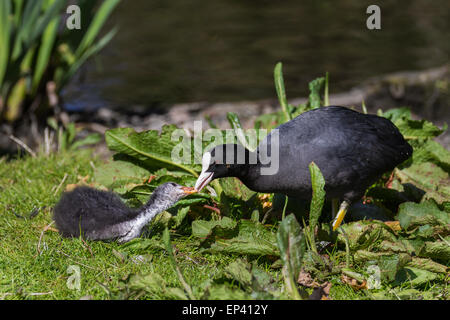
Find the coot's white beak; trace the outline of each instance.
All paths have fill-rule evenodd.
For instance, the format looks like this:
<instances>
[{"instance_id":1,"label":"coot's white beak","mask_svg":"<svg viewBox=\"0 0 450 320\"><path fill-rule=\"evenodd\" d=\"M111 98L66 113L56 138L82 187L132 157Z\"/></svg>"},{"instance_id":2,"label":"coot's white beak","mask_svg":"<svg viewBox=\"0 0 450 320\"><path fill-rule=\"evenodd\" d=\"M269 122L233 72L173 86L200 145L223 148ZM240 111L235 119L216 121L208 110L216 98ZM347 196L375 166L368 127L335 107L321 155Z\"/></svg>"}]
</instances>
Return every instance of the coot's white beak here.
<instances>
[{"instance_id":1,"label":"coot's white beak","mask_svg":"<svg viewBox=\"0 0 450 320\"><path fill-rule=\"evenodd\" d=\"M198 178L195 185L195 191L196 189L198 193L200 191L212 180L213 174L214 173L209 172L202 172Z\"/></svg>"},{"instance_id":2,"label":"coot's white beak","mask_svg":"<svg viewBox=\"0 0 450 320\"><path fill-rule=\"evenodd\" d=\"M202 170L196 182L195 186L195 190L197 190L197 192L201 191L212 179L214 173L212 172L207 172L207 171L209 167L211 158L211 154L209 152L205 152L202 158Z\"/></svg>"}]
</instances>

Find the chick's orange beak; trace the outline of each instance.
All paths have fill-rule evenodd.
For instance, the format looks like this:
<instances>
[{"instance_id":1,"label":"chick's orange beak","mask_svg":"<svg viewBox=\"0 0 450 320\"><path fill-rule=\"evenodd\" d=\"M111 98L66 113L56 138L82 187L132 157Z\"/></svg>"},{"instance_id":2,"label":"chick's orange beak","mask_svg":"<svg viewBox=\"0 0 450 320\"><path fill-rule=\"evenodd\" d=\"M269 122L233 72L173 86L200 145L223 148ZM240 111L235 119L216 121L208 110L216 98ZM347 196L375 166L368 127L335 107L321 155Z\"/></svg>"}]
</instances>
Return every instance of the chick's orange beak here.
<instances>
[{"instance_id":1,"label":"chick's orange beak","mask_svg":"<svg viewBox=\"0 0 450 320\"><path fill-rule=\"evenodd\" d=\"M192 194L197 192L197 190L195 188L191 187L181 187L181 189L182 189L184 193L188 194Z\"/></svg>"}]
</instances>

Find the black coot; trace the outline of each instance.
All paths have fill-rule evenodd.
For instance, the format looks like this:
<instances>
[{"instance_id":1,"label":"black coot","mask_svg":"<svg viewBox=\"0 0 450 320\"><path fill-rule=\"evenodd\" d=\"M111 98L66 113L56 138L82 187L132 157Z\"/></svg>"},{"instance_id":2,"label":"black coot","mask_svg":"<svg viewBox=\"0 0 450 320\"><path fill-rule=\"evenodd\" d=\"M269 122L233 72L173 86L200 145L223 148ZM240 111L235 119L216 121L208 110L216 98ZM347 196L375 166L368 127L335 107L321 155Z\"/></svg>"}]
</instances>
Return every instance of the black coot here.
<instances>
[{"instance_id":1,"label":"black coot","mask_svg":"<svg viewBox=\"0 0 450 320\"><path fill-rule=\"evenodd\" d=\"M340 225L350 203L360 199L364 194L366 189L384 173L393 169L412 155L412 149L392 122L385 118L374 115L364 114L340 106L328 106L306 112L277 128L279 137L278 141L270 139L277 134L273 130L259 145L253 153L240 145L232 144L217 146L203 155L202 170L195 187L199 191L214 179L224 177L237 177L251 190L270 193L274 192L308 200L312 197L312 189L308 165L313 161L318 165L325 179L327 198L340 199L342 203L333 222L334 230ZM277 168L279 169L273 174L261 174L263 169ZM278 149L278 166L275 162Z\"/></svg>"}]
</instances>

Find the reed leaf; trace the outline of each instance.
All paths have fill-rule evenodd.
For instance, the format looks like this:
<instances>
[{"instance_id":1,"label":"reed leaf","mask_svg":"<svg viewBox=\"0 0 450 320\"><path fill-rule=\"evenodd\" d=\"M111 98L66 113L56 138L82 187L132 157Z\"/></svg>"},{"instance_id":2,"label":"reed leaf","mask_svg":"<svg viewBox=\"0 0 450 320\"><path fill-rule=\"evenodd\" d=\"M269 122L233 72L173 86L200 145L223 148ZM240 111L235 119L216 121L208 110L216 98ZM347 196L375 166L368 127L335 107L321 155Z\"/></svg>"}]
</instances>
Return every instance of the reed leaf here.
<instances>
[{"instance_id":1,"label":"reed leaf","mask_svg":"<svg viewBox=\"0 0 450 320\"><path fill-rule=\"evenodd\" d=\"M91 46L98 35L102 27L113 10L118 4L121 0L105 0L100 7L97 12L89 27L80 44L75 52L76 57L81 59L85 51Z\"/></svg>"},{"instance_id":2,"label":"reed leaf","mask_svg":"<svg viewBox=\"0 0 450 320\"><path fill-rule=\"evenodd\" d=\"M93 45L85 52L84 52L82 56L77 58L73 64L70 67L68 71L63 73L60 82L56 84L58 85L58 90L62 88L74 75L81 65L83 65L87 59L98 52L106 46L114 36L117 32L117 28L115 28L109 32L97 42Z\"/></svg>"},{"instance_id":3,"label":"reed leaf","mask_svg":"<svg viewBox=\"0 0 450 320\"><path fill-rule=\"evenodd\" d=\"M33 76L32 85L32 92L35 93L41 81L43 75L49 63L50 57L53 49L57 34L58 29L58 25L60 21L60 16L56 15L50 22L43 33L41 43L37 57L36 64ZM53 4L57 0L48 0L44 7L45 8Z\"/></svg>"},{"instance_id":4,"label":"reed leaf","mask_svg":"<svg viewBox=\"0 0 450 320\"><path fill-rule=\"evenodd\" d=\"M8 20L10 19L11 7L11 0L4 0L0 2L0 44L1 42L0 49L0 88L3 82L8 64L9 57L10 41L10 24Z\"/></svg>"}]
</instances>

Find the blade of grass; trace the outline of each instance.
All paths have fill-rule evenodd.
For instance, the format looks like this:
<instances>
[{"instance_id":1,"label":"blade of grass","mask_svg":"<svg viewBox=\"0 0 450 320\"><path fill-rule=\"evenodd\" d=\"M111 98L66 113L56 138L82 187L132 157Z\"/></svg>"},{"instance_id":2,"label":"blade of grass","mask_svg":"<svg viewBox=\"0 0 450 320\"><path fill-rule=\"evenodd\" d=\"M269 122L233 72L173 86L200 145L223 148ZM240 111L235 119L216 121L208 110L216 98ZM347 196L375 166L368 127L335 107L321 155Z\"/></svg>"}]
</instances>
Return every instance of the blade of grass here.
<instances>
[{"instance_id":1,"label":"blade of grass","mask_svg":"<svg viewBox=\"0 0 450 320\"><path fill-rule=\"evenodd\" d=\"M181 271L176 262L173 252L173 250L170 239L170 235L168 229L166 228L163 233L162 238L166 249L169 255L170 260L173 267L177 274L179 280L183 286L188 296L191 300L195 300L195 297L190 286L186 281Z\"/></svg>"}]
</instances>

